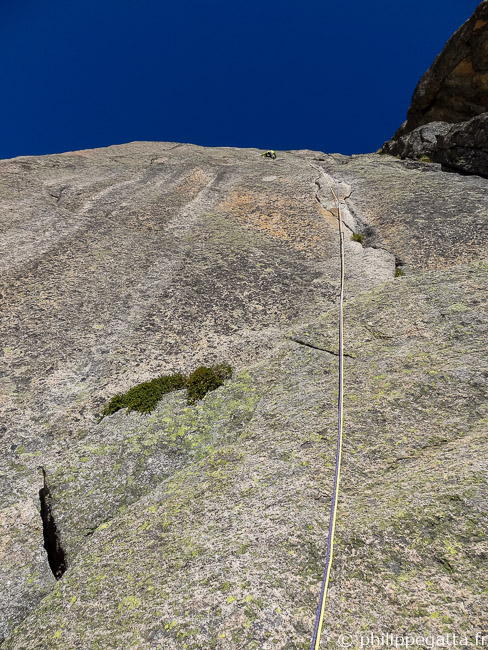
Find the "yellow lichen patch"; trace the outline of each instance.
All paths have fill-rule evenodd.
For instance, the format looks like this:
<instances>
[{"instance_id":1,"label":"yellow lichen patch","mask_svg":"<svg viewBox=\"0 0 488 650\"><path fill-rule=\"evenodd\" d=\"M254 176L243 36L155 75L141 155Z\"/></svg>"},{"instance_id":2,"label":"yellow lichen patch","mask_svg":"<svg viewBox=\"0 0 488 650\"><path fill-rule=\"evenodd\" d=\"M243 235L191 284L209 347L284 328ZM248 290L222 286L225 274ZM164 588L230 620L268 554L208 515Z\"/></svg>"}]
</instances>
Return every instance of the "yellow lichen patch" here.
<instances>
[{"instance_id":1,"label":"yellow lichen patch","mask_svg":"<svg viewBox=\"0 0 488 650\"><path fill-rule=\"evenodd\" d=\"M453 69L453 74L464 75L474 75L474 70L472 62L469 59L465 58Z\"/></svg>"},{"instance_id":2,"label":"yellow lichen patch","mask_svg":"<svg viewBox=\"0 0 488 650\"><path fill-rule=\"evenodd\" d=\"M220 210L231 214L247 227L260 232L271 238L289 242L295 249L305 253L314 253L321 252L324 240L330 239L330 227L335 221L332 215L326 210L315 204L310 204L310 198L306 196L293 199L272 194L267 194L249 191L235 191L219 205ZM316 215L318 208L320 215Z\"/></svg>"},{"instance_id":3,"label":"yellow lichen patch","mask_svg":"<svg viewBox=\"0 0 488 650\"><path fill-rule=\"evenodd\" d=\"M473 30L474 31L475 31L481 28L488 23L487 22L487 21L480 19L478 19L475 24Z\"/></svg>"}]
</instances>

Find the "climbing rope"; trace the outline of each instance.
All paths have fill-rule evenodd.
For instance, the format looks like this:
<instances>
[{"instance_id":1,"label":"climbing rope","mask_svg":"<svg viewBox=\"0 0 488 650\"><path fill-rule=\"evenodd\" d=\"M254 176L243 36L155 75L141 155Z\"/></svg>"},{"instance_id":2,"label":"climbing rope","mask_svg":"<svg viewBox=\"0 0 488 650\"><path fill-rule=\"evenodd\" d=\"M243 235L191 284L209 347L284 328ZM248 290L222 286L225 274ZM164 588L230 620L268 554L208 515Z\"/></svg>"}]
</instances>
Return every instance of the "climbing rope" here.
<instances>
[{"instance_id":1,"label":"climbing rope","mask_svg":"<svg viewBox=\"0 0 488 650\"><path fill-rule=\"evenodd\" d=\"M324 176L337 203L340 246L340 268L339 321L339 384L338 407L338 427L335 472L328 535L326 560L324 573L312 641L311 650L319 650L323 625L326 601L332 564L338 497L339 493L342 451L343 421L343 307L344 281L344 236L339 197L339 190L335 193L323 169L310 163L312 167L319 170Z\"/></svg>"}]
</instances>

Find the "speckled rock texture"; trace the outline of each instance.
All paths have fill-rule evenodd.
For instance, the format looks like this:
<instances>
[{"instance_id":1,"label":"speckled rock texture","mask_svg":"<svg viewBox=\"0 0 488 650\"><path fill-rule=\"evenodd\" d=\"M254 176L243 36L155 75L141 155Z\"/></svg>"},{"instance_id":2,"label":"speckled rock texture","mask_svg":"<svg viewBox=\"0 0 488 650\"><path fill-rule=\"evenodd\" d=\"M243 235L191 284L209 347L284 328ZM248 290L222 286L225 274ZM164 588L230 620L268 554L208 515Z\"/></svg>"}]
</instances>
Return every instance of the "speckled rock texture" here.
<instances>
[{"instance_id":1,"label":"speckled rock texture","mask_svg":"<svg viewBox=\"0 0 488 650\"><path fill-rule=\"evenodd\" d=\"M324 156L323 168L333 176L348 184L352 189L347 201L348 210L353 215L358 215L357 231L363 233L365 246L374 246L385 249L394 254L398 265L409 272L432 269L441 269L486 258L488 251L488 179L443 172L439 164L407 160L403 161L387 155L369 154L340 158Z\"/></svg>"},{"instance_id":2,"label":"speckled rock texture","mask_svg":"<svg viewBox=\"0 0 488 650\"><path fill-rule=\"evenodd\" d=\"M467 174L475 174L488 178L488 0L483 0L471 18L457 30L420 81L414 93L406 120L390 140L384 143L382 151L391 155L415 159L426 157L448 169Z\"/></svg>"},{"instance_id":3,"label":"speckled rock texture","mask_svg":"<svg viewBox=\"0 0 488 650\"><path fill-rule=\"evenodd\" d=\"M277 161L260 157L258 150L212 149L169 143L133 143L128 145L42 157L26 157L0 162L0 220L1 307L0 338L2 342L0 474L1 532L0 639L52 587L53 577L46 562L39 508L39 492L43 487L43 466L55 518L69 564L75 543L119 507L145 493L182 463L178 448L171 458L159 444L144 464L124 425L114 434L112 420L97 424L101 408L114 394L163 373L190 372L200 365L227 362L236 370L270 353L292 324L321 313L336 301L338 260L337 223L327 203L326 179L307 160L284 152ZM52 483L51 466L68 466L84 445L97 447L102 441L111 449L114 468L122 457L120 498L94 492L84 496L96 510L84 518L75 505L66 511ZM394 256L384 251L364 248L347 238L348 253L355 261L349 271L351 296L394 276ZM93 465L90 454L81 456L86 466L85 475ZM102 489L98 469L89 480ZM340 190L343 196L351 191L345 184ZM68 533L74 518L78 525Z\"/></svg>"},{"instance_id":4,"label":"speckled rock texture","mask_svg":"<svg viewBox=\"0 0 488 650\"><path fill-rule=\"evenodd\" d=\"M309 648L324 561L335 449L337 384L337 308L339 269L337 218L331 187L339 191L346 228L345 382L345 446L336 553L325 626L333 648L341 634L359 635L362 630L487 633L487 376L488 180L443 172L441 166L377 155L345 156L309 151L279 152L276 160L259 157L259 151L147 142L57 155L0 160L3 373L0 379L2 418L0 469L0 635L5 649L173 649ZM162 373L185 372L217 362L231 363L234 377L192 406L182 390L166 395L152 414L118 412L98 422L101 407L117 392ZM53 537L63 556L63 575L56 581L52 571ZM40 513L40 489L44 508L44 531ZM363 234L363 244L352 240L352 233Z\"/></svg>"}]
</instances>

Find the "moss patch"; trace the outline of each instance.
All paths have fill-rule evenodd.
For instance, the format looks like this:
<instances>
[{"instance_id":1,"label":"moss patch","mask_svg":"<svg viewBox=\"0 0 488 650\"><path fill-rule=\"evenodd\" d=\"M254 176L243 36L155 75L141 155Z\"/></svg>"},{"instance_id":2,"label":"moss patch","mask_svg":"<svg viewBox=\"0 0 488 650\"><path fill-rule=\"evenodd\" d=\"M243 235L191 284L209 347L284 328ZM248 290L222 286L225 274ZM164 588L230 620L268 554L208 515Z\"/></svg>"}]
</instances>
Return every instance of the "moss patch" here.
<instances>
[{"instance_id":1,"label":"moss patch","mask_svg":"<svg viewBox=\"0 0 488 650\"><path fill-rule=\"evenodd\" d=\"M365 243L364 242L364 235L360 233L353 233L352 236L352 240L361 244Z\"/></svg>"},{"instance_id":2,"label":"moss patch","mask_svg":"<svg viewBox=\"0 0 488 650\"><path fill-rule=\"evenodd\" d=\"M111 415L122 408L126 408L130 411L138 411L144 413L148 413L152 411L164 394L185 388L186 384L186 377L181 374L174 374L160 376L150 381L141 383L133 387L123 394L118 394L113 397L104 408L101 414L101 418L107 415Z\"/></svg>"},{"instance_id":3,"label":"moss patch","mask_svg":"<svg viewBox=\"0 0 488 650\"><path fill-rule=\"evenodd\" d=\"M163 375L147 382L143 382L131 388L125 393L115 395L106 405L101 412L100 421L107 415L111 415L121 409L125 408L129 411L136 411L147 413L153 411L159 401L165 394L186 388L188 389L187 400L190 405L204 397L207 392L214 390L222 385L224 381L232 376L232 370L230 366L225 364L219 364L211 367L201 366L188 376L178 373L171 375Z\"/></svg>"},{"instance_id":4,"label":"moss patch","mask_svg":"<svg viewBox=\"0 0 488 650\"><path fill-rule=\"evenodd\" d=\"M206 393L217 388L223 384L225 380L232 376L232 371L230 366L225 364L219 364L209 368L202 366L196 369L188 378L186 383L188 390L187 401L191 404L204 397Z\"/></svg>"}]
</instances>

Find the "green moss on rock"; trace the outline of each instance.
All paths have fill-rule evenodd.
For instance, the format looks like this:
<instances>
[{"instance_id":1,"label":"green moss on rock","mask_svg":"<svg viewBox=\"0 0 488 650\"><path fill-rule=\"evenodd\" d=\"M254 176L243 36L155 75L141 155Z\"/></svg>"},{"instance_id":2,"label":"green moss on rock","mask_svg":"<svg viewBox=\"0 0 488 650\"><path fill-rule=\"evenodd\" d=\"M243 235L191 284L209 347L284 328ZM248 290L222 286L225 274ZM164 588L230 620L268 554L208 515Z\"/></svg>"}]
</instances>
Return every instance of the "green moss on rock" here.
<instances>
[{"instance_id":1,"label":"green moss on rock","mask_svg":"<svg viewBox=\"0 0 488 650\"><path fill-rule=\"evenodd\" d=\"M104 408L101 414L101 418L107 415L111 415L122 408L127 408L128 411L138 411L144 413L148 413L154 410L158 402L164 394L185 388L186 383L186 379L184 375L178 373L171 375L164 375L156 378L150 381L141 383L133 387L123 394L118 394L113 397Z\"/></svg>"},{"instance_id":2,"label":"green moss on rock","mask_svg":"<svg viewBox=\"0 0 488 650\"><path fill-rule=\"evenodd\" d=\"M147 382L143 382L131 388L125 393L115 395L106 405L103 409L99 421L108 415L112 415L119 410L125 408L129 411L138 411L142 413L148 413L154 410L157 404L165 394L186 388L188 389L187 400L190 405L204 397L207 392L214 390L222 385L224 381L232 376L232 368L226 364L218 364L210 367L201 366L187 377L180 373L169 375L163 375Z\"/></svg>"},{"instance_id":3,"label":"green moss on rock","mask_svg":"<svg viewBox=\"0 0 488 650\"><path fill-rule=\"evenodd\" d=\"M188 394L187 399L189 404L192 404L204 397L207 392L214 390L222 385L224 381L232 376L232 370L230 366L226 364L219 364L209 368L202 366L196 369L188 378L186 383L188 390Z\"/></svg>"}]
</instances>

